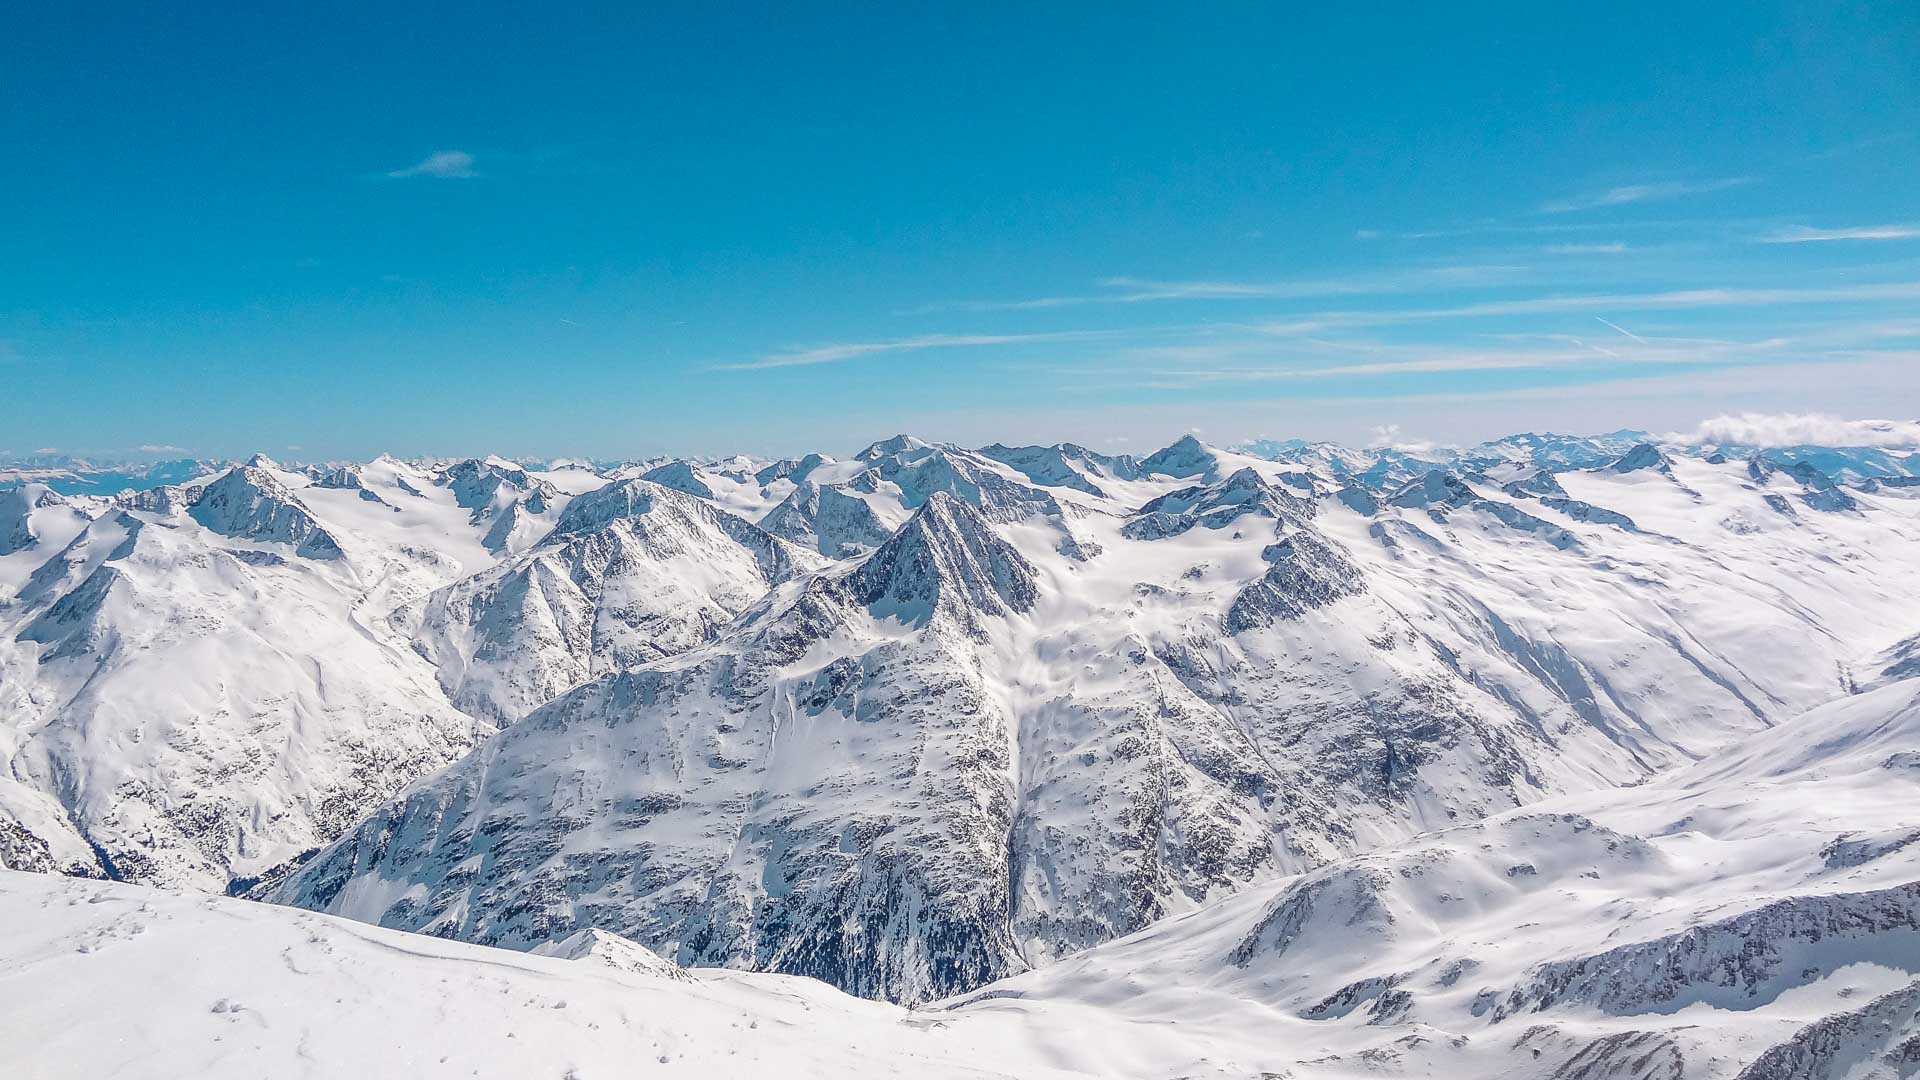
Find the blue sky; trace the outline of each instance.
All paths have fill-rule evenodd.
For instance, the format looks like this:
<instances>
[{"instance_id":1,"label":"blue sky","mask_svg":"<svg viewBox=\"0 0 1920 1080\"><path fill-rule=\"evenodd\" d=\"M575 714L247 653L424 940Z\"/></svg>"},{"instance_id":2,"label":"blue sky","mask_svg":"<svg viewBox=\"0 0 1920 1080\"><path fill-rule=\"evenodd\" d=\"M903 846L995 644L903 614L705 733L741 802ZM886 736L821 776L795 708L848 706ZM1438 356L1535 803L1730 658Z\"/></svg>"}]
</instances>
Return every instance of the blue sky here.
<instances>
[{"instance_id":1,"label":"blue sky","mask_svg":"<svg viewBox=\"0 0 1920 1080\"><path fill-rule=\"evenodd\" d=\"M1192 428L1221 443L1255 436L1469 440L1517 429L1680 428L1729 410L1911 417L1920 411L1920 12L1913 4L1666 4L1407 6L1357 12L1216 4L1188 10L958 6L840 16L702 5L289 12L39 5L9 15L0 122L0 450L124 451L144 446L320 458L396 453L843 452L896 429L965 442L1071 439L1107 449L1150 449Z\"/></svg>"}]
</instances>

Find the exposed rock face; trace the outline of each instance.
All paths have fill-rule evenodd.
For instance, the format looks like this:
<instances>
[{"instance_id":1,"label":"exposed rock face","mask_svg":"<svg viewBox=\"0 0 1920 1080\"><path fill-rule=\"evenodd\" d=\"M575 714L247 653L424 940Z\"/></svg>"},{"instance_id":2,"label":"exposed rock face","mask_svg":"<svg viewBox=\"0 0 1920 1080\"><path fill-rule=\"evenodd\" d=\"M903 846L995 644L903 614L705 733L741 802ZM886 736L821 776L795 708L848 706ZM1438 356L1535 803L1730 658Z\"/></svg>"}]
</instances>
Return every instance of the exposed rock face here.
<instances>
[{"instance_id":1,"label":"exposed rock face","mask_svg":"<svg viewBox=\"0 0 1920 1080\"><path fill-rule=\"evenodd\" d=\"M1230 635L1268 626L1278 619L1296 619L1310 611L1365 590L1361 571L1338 546L1309 530L1296 530L1267 549L1272 565L1263 577L1243 590L1235 599L1225 618L1225 628Z\"/></svg>"},{"instance_id":2,"label":"exposed rock face","mask_svg":"<svg viewBox=\"0 0 1920 1080\"><path fill-rule=\"evenodd\" d=\"M975 509L943 493L935 492L902 530L864 561L846 580L854 600L879 617L898 617L902 622L923 624L939 613L972 632L980 632L980 620L1030 610L1036 598L1035 569L1023 556L992 533Z\"/></svg>"},{"instance_id":3,"label":"exposed rock face","mask_svg":"<svg viewBox=\"0 0 1920 1080\"><path fill-rule=\"evenodd\" d=\"M1475 499L1474 493L1463 479L1446 469L1431 469L1417 480L1407 482L1387 500L1392 506L1434 508L1457 507L1466 505Z\"/></svg>"},{"instance_id":4,"label":"exposed rock face","mask_svg":"<svg viewBox=\"0 0 1920 1080\"><path fill-rule=\"evenodd\" d=\"M1496 1020L1525 1011L1540 1011L1564 1002L1590 1005L1609 1013L1639 1012L1652 1007L1675 1010L1695 1000L1718 1004L1745 999L1768 1000L1819 973L1795 967L1794 961L1805 959L1804 947L1818 941L1827 970L1871 958L1900 937L1920 935L1920 881L1882 890L1791 898L1674 934L1538 967L1527 983L1514 989L1495 1009Z\"/></svg>"},{"instance_id":5,"label":"exposed rock face","mask_svg":"<svg viewBox=\"0 0 1920 1080\"><path fill-rule=\"evenodd\" d=\"M788 480L797 485L804 482L817 468L832 463L830 459L814 452L798 459L784 459L773 463L755 472L755 480L764 487L782 479Z\"/></svg>"},{"instance_id":6,"label":"exposed rock face","mask_svg":"<svg viewBox=\"0 0 1920 1080\"><path fill-rule=\"evenodd\" d=\"M997 444L980 449L980 455L1011 466L1032 481L1045 486L1067 487L1104 498L1107 493L1098 483L1098 479L1137 480L1141 475L1141 463L1127 455L1102 455L1070 442L1053 446L1031 446L1013 447Z\"/></svg>"},{"instance_id":7,"label":"exposed rock face","mask_svg":"<svg viewBox=\"0 0 1920 1080\"><path fill-rule=\"evenodd\" d=\"M236 467L203 488L190 507L190 516L212 531L238 539L289 544L301 558L340 559L344 554L338 541L315 518L293 492L263 468L245 465Z\"/></svg>"},{"instance_id":8,"label":"exposed rock face","mask_svg":"<svg viewBox=\"0 0 1920 1080\"><path fill-rule=\"evenodd\" d=\"M1508 478L1429 466L1380 499L1356 482L1338 504L1322 482L1257 462L1196 482L1099 478L1096 488L1142 493L1139 507L1102 502L1068 480L1037 502L1031 476L990 456L898 438L871 447L851 462L817 464L763 523L816 545L830 500L867 512L868 546L838 565L765 576L762 594L676 652L592 666L466 763L378 814L273 893L277 898L436 933L523 946L591 926L626 935L683 963L725 963L820 975L862 994L920 1000L1100 944L1166 914L1448 822L1471 821L1557 792L1638 780L1784 718L1792 702L1832 693L1837 658L1865 651L1809 634L1808 609L1765 584L1782 564L1824 575L1834 563L1748 554L1741 543L1798 553L1832 542L1784 522L1729 547L1723 530L1687 532L1708 500L1749 516L1766 508L1735 467L1676 460L1674 483L1594 468L1507 490ZM1419 1013L1415 985L1383 982L1308 1002L1397 1022ZM628 513L628 495L606 504L582 495L543 550ZM1679 580L1693 592L1744 596L1741 632L1672 598ZM584 607L543 584L519 611L553 612L553 626L585 625ZM1504 881L1527 883L1553 869L1532 851L1494 868ZM1750 647L1770 636L1814 643L1780 667ZM1091 478L1077 457L1001 452L1041 474L1054 459ZM1813 591L1823 625L1837 625L1830 591ZM896 533L878 523L912 501L918 506ZM1058 541L1066 519L1074 522L1077 556ZM547 639L517 628L502 643Z\"/></svg>"},{"instance_id":9,"label":"exposed rock face","mask_svg":"<svg viewBox=\"0 0 1920 1080\"><path fill-rule=\"evenodd\" d=\"M1739 1073L1738 1080L1835 1080L1847 1076L1907 1077L1920 1070L1920 980L1901 989L1879 997L1860 1009L1827 1017L1802 1029L1791 1040L1768 1049Z\"/></svg>"}]
</instances>

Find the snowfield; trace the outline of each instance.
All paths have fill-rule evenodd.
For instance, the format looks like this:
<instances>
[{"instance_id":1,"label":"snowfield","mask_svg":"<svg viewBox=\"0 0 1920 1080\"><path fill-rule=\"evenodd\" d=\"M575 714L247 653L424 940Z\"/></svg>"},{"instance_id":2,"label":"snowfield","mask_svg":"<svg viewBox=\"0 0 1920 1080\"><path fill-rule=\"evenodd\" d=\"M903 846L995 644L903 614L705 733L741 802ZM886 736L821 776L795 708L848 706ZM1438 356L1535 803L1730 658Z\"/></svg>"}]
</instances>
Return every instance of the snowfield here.
<instances>
[{"instance_id":1,"label":"snowfield","mask_svg":"<svg viewBox=\"0 0 1920 1080\"><path fill-rule=\"evenodd\" d=\"M171 467L115 491L25 476L0 507L0 868L0 937L0 1057L38 1075L623 1075L646 1067L710 1075L1233 1076L1894 1077L1920 1070L1920 648L1920 459L1879 450L1663 446L1620 431L1599 437L1527 436L1423 455L1287 441L1225 451L1188 438L1139 460L1068 445L966 449L897 436L849 457L530 466L501 459Z\"/></svg>"}]
</instances>

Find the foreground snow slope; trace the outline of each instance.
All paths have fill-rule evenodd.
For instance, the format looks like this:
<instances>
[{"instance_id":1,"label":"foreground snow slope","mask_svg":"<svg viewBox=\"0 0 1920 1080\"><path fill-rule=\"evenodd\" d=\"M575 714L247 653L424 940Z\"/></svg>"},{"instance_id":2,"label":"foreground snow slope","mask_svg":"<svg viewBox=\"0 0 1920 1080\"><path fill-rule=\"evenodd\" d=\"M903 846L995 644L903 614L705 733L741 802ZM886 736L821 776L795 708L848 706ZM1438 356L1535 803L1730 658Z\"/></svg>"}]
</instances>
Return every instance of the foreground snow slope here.
<instances>
[{"instance_id":1,"label":"foreground snow slope","mask_svg":"<svg viewBox=\"0 0 1920 1080\"><path fill-rule=\"evenodd\" d=\"M572 959L521 954L443 941L240 900L179 895L148 888L0 871L0 1064L12 1080L307 1077L379 1080L473 1076L586 1080L636 1076L835 1078L910 1074L930 1078L1050 1077L1077 1075L902 1009L848 997L818 982L790 977L703 972L688 980L625 969L603 950Z\"/></svg>"},{"instance_id":2,"label":"foreground snow slope","mask_svg":"<svg viewBox=\"0 0 1920 1080\"><path fill-rule=\"evenodd\" d=\"M1518 1080L1744 1080L1909 1078L1920 1060L1920 682L1902 682L1817 709L1725 753L1636 787L1566 798L1405 841L1251 891L963 997L912 1010L849 997L810 979L709 969L682 971L617 936L584 930L522 954L401 933L289 908L56 877L0 871L0 1060L24 1077L483 1076L922 1077L1500 1077Z\"/></svg>"}]
</instances>

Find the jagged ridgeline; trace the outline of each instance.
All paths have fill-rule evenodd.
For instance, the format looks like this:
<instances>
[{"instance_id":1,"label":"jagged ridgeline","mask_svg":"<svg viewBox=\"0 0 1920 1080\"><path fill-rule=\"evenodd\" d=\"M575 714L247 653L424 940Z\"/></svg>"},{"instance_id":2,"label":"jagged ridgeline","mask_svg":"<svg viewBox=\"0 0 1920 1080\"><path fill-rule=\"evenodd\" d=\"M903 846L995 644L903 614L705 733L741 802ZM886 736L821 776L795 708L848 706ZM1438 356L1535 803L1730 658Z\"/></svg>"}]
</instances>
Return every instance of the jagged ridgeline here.
<instances>
[{"instance_id":1,"label":"jagged ridgeline","mask_svg":"<svg viewBox=\"0 0 1920 1080\"><path fill-rule=\"evenodd\" d=\"M616 933L678 962L810 974L865 996L921 1002L1029 970L1267 883L1558 796L1609 790L1715 754L1832 698L1901 676L1920 571L1920 492L1910 460L1839 450L1662 446L1622 432L1600 437L1523 436L1438 455L1286 442L1228 452L1187 438L1142 459L1062 445L968 449L898 436L847 458L675 460L592 467L483 460L290 467L263 459L112 497L23 487L0 497L0 695L9 769L0 793L6 864L254 894L406 929L526 949L592 929Z\"/></svg>"}]
</instances>

